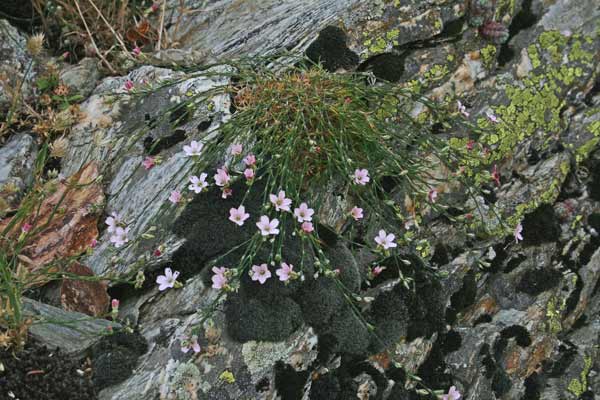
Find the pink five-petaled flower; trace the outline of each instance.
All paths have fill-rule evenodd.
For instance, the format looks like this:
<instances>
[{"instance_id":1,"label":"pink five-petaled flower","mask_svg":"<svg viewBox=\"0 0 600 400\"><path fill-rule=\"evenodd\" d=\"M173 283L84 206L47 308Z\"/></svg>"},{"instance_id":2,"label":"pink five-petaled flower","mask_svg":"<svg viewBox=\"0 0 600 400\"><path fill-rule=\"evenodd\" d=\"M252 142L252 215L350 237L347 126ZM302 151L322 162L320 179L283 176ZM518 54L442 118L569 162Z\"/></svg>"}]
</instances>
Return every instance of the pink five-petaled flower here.
<instances>
[{"instance_id":1,"label":"pink five-petaled flower","mask_svg":"<svg viewBox=\"0 0 600 400\"><path fill-rule=\"evenodd\" d=\"M372 270L372 274L375 278L376 277L381 274L381 272L387 268L385 267L384 267L377 265L379 266L375 266Z\"/></svg>"},{"instance_id":2,"label":"pink five-petaled flower","mask_svg":"<svg viewBox=\"0 0 600 400\"><path fill-rule=\"evenodd\" d=\"M514 231L514 237L517 244L518 242L523 240L523 238L522 234L523 228L521 223L518 223Z\"/></svg>"},{"instance_id":3,"label":"pink five-petaled flower","mask_svg":"<svg viewBox=\"0 0 600 400\"><path fill-rule=\"evenodd\" d=\"M275 218L271 220L266 216L261 216L259 221L256 225L260 231L262 236L275 235L279 234L279 229L276 228L279 224L279 220Z\"/></svg>"},{"instance_id":4,"label":"pink five-petaled flower","mask_svg":"<svg viewBox=\"0 0 600 400\"><path fill-rule=\"evenodd\" d=\"M491 176L492 180L495 182L498 187L501 185L500 178L500 174L498 170L497 165L494 165L493 168Z\"/></svg>"},{"instance_id":5,"label":"pink five-petaled flower","mask_svg":"<svg viewBox=\"0 0 600 400\"><path fill-rule=\"evenodd\" d=\"M247 180L251 180L254 178L255 174L254 170L251 168L246 168L244 171L244 175Z\"/></svg>"},{"instance_id":6,"label":"pink five-petaled flower","mask_svg":"<svg viewBox=\"0 0 600 400\"><path fill-rule=\"evenodd\" d=\"M385 250L392 248L397 247L397 244L394 242L395 236L393 233L387 234L384 230L380 230L378 234L374 239L378 246L383 248Z\"/></svg>"},{"instance_id":7,"label":"pink five-petaled flower","mask_svg":"<svg viewBox=\"0 0 600 400\"><path fill-rule=\"evenodd\" d=\"M431 203L435 203L438 196L438 194L437 190L433 189L434 190L430 190L428 194L428 198Z\"/></svg>"},{"instance_id":8,"label":"pink five-petaled flower","mask_svg":"<svg viewBox=\"0 0 600 400\"><path fill-rule=\"evenodd\" d=\"M116 248L118 248L122 246L130 240L127 236L130 229L129 227L125 228L118 226L114 231L112 236L110 238L110 242L114 244Z\"/></svg>"},{"instance_id":9,"label":"pink five-petaled flower","mask_svg":"<svg viewBox=\"0 0 600 400\"><path fill-rule=\"evenodd\" d=\"M285 191L279 191L278 195L272 194L269 195L270 201L275 207L276 211L290 211L290 208L292 201L291 199L285 197Z\"/></svg>"},{"instance_id":10,"label":"pink five-petaled flower","mask_svg":"<svg viewBox=\"0 0 600 400\"><path fill-rule=\"evenodd\" d=\"M256 157L252 154L248 154L245 158L244 156L243 162L244 162L246 166L250 167L255 165L256 163Z\"/></svg>"},{"instance_id":11,"label":"pink five-petaled flower","mask_svg":"<svg viewBox=\"0 0 600 400\"><path fill-rule=\"evenodd\" d=\"M125 90L130 91L134 88L134 84L131 80L127 79L124 84L124 86Z\"/></svg>"},{"instance_id":12,"label":"pink five-petaled flower","mask_svg":"<svg viewBox=\"0 0 600 400\"><path fill-rule=\"evenodd\" d=\"M228 282L228 279L226 275L229 270L228 268L224 267L213 267L212 270L214 274L212 277L212 288L220 290L226 286Z\"/></svg>"},{"instance_id":13,"label":"pink five-petaled flower","mask_svg":"<svg viewBox=\"0 0 600 400\"><path fill-rule=\"evenodd\" d=\"M155 158L150 156L147 156L142 162L142 164L145 170L149 170L153 167L155 166Z\"/></svg>"},{"instance_id":14,"label":"pink five-petaled flower","mask_svg":"<svg viewBox=\"0 0 600 400\"><path fill-rule=\"evenodd\" d=\"M24 233L28 233L32 228L32 224L28 223L24 223L21 228L21 231Z\"/></svg>"},{"instance_id":15,"label":"pink five-petaled flower","mask_svg":"<svg viewBox=\"0 0 600 400\"><path fill-rule=\"evenodd\" d=\"M268 268L266 263L264 263L260 265L253 265L251 270L250 273L251 279L254 281L259 281L261 285L262 284L263 284L271 277L271 273L269 269Z\"/></svg>"},{"instance_id":16,"label":"pink five-petaled flower","mask_svg":"<svg viewBox=\"0 0 600 400\"><path fill-rule=\"evenodd\" d=\"M461 394L460 393L456 388L455 386L451 386L447 394L445 394L442 396L442 400L458 400L461 398Z\"/></svg>"},{"instance_id":17,"label":"pink five-petaled flower","mask_svg":"<svg viewBox=\"0 0 600 400\"><path fill-rule=\"evenodd\" d=\"M354 182L355 183L359 185L366 185L370 180L369 173L367 169L356 169L353 176L352 175Z\"/></svg>"},{"instance_id":18,"label":"pink five-petaled flower","mask_svg":"<svg viewBox=\"0 0 600 400\"><path fill-rule=\"evenodd\" d=\"M141 48L140 48L137 46L135 46L132 51L132 54L137 57L138 56L141 54Z\"/></svg>"},{"instance_id":19,"label":"pink five-petaled flower","mask_svg":"<svg viewBox=\"0 0 600 400\"><path fill-rule=\"evenodd\" d=\"M108 230L107 228L108 233L114 233L119 224L121 224L121 217L115 212L113 212L105 221L106 225L108 225Z\"/></svg>"},{"instance_id":20,"label":"pink five-petaled flower","mask_svg":"<svg viewBox=\"0 0 600 400\"><path fill-rule=\"evenodd\" d=\"M180 202L182 196L180 192L176 190L173 190L170 195L168 199L174 204L176 204Z\"/></svg>"},{"instance_id":21,"label":"pink five-petaled flower","mask_svg":"<svg viewBox=\"0 0 600 400\"><path fill-rule=\"evenodd\" d=\"M230 179L230 177L226 169L224 168L220 168L218 169L217 170L217 174L214 175L214 178L216 185L221 187L225 186L229 183Z\"/></svg>"},{"instance_id":22,"label":"pink five-petaled flower","mask_svg":"<svg viewBox=\"0 0 600 400\"><path fill-rule=\"evenodd\" d=\"M460 100L457 100L457 106L460 113L464 115L464 116L468 118L470 114L466 111L466 107L464 106Z\"/></svg>"},{"instance_id":23,"label":"pink five-petaled flower","mask_svg":"<svg viewBox=\"0 0 600 400\"><path fill-rule=\"evenodd\" d=\"M245 220L249 218L249 214L245 212L245 207L241 204L237 209L235 208L231 208L229 212L230 212L229 220L235 223L240 226L242 226L243 225Z\"/></svg>"},{"instance_id":24,"label":"pink five-petaled flower","mask_svg":"<svg viewBox=\"0 0 600 400\"><path fill-rule=\"evenodd\" d=\"M499 121L498 117L492 112L490 111L486 111L485 113L488 119L493 123L498 123Z\"/></svg>"},{"instance_id":25,"label":"pink five-petaled flower","mask_svg":"<svg viewBox=\"0 0 600 400\"><path fill-rule=\"evenodd\" d=\"M223 188L222 192L222 196L220 196L224 199L228 198L228 197L232 196L233 192L234 191L230 188Z\"/></svg>"},{"instance_id":26,"label":"pink five-petaled flower","mask_svg":"<svg viewBox=\"0 0 600 400\"><path fill-rule=\"evenodd\" d=\"M203 143L202 143L195 141L191 141L190 145L184 145L183 148L184 152L187 157L196 156L200 155L202 150L204 146Z\"/></svg>"},{"instance_id":27,"label":"pink five-petaled flower","mask_svg":"<svg viewBox=\"0 0 600 400\"><path fill-rule=\"evenodd\" d=\"M314 231L314 227L312 223L310 222L303 222L301 226L302 231L306 233L310 233Z\"/></svg>"},{"instance_id":28,"label":"pink five-petaled flower","mask_svg":"<svg viewBox=\"0 0 600 400\"><path fill-rule=\"evenodd\" d=\"M173 272L168 266L164 271L165 275L159 275L156 280L156 283L159 284L159 291L163 291L168 288L172 288L175 286L177 278L179 274L178 270Z\"/></svg>"},{"instance_id":29,"label":"pink five-petaled flower","mask_svg":"<svg viewBox=\"0 0 600 400\"><path fill-rule=\"evenodd\" d=\"M188 187L188 189L195 192L195 193L199 193L203 191L204 189L208 187L208 182L206 182L207 175L206 173L202 173L201 172L200 177L193 175L195 176L190 176L189 180L191 184Z\"/></svg>"},{"instance_id":30,"label":"pink five-petaled flower","mask_svg":"<svg viewBox=\"0 0 600 400\"><path fill-rule=\"evenodd\" d=\"M312 215L314 214L314 210L313 209L308 207L309 206L305 203L301 203L299 207L294 209L294 215L300 223L304 222L308 222L312 221Z\"/></svg>"},{"instance_id":31,"label":"pink five-petaled flower","mask_svg":"<svg viewBox=\"0 0 600 400\"><path fill-rule=\"evenodd\" d=\"M186 339L182 340L181 351L184 353L186 353L191 349L189 348L193 349L194 353L198 353L202 350L198 342L198 338L197 335L193 335L188 339Z\"/></svg>"},{"instance_id":32,"label":"pink five-petaled flower","mask_svg":"<svg viewBox=\"0 0 600 400\"><path fill-rule=\"evenodd\" d=\"M231 149L231 151L230 149L232 155L239 155L241 154L243 150L243 146L240 144L232 144Z\"/></svg>"},{"instance_id":33,"label":"pink five-petaled flower","mask_svg":"<svg viewBox=\"0 0 600 400\"><path fill-rule=\"evenodd\" d=\"M351 209L350 214L354 220L358 220L357 221L363 218L363 209L356 206L355 206Z\"/></svg>"},{"instance_id":34,"label":"pink five-petaled flower","mask_svg":"<svg viewBox=\"0 0 600 400\"><path fill-rule=\"evenodd\" d=\"M289 280L293 277L293 273L294 273L292 264L288 264L284 262L280 263L280 268L275 271L277 276L279 276L279 280L285 282Z\"/></svg>"}]
</instances>

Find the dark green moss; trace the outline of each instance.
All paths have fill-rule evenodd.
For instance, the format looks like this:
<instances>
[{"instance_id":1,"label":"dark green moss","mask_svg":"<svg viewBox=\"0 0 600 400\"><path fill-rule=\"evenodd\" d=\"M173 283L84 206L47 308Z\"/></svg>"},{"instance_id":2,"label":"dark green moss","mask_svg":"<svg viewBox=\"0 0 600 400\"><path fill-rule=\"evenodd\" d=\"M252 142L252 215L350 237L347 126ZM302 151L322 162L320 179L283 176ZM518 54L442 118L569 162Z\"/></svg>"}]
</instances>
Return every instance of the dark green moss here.
<instances>
[{"instance_id":1,"label":"dark green moss","mask_svg":"<svg viewBox=\"0 0 600 400\"><path fill-rule=\"evenodd\" d=\"M523 230L522 234L524 239L523 242L526 245L539 245L543 243L557 242L560 235L560 228L557 217L551 204L543 204L531 213L526 214L522 222Z\"/></svg>"},{"instance_id":2,"label":"dark green moss","mask_svg":"<svg viewBox=\"0 0 600 400\"><path fill-rule=\"evenodd\" d=\"M129 333L122 331L104 337L90 349L90 357L93 367L93 383L99 390L105 387L110 386L123 381L132 375L134 368L136 367L138 358L147 351L147 344L144 338L138 333Z\"/></svg>"},{"instance_id":3,"label":"dark green moss","mask_svg":"<svg viewBox=\"0 0 600 400\"><path fill-rule=\"evenodd\" d=\"M305 282L295 298L302 310L305 321L319 331L328 325L333 315L341 309L345 303L345 299L333 280L325 277L320 277L317 279L309 279Z\"/></svg>"},{"instance_id":4,"label":"dark green moss","mask_svg":"<svg viewBox=\"0 0 600 400\"><path fill-rule=\"evenodd\" d=\"M236 341L245 342L252 340L265 341L279 341L287 339L303 322L300 308L294 301L286 297L281 297L269 302L254 298L247 298L241 295L228 297L225 305L226 329L229 335Z\"/></svg>"},{"instance_id":5,"label":"dark green moss","mask_svg":"<svg viewBox=\"0 0 600 400\"><path fill-rule=\"evenodd\" d=\"M337 399L341 391L340 385L339 381L335 375L330 373L320 377L312 382L309 398L311 400L333 400Z\"/></svg>"},{"instance_id":6,"label":"dark green moss","mask_svg":"<svg viewBox=\"0 0 600 400\"><path fill-rule=\"evenodd\" d=\"M544 291L549 290L555 287L559 284L562 277L562 273L553 269L539 269L529 269L524 273L516 287L517 291L526 293L532 296L536 296Z\"/></svg>"},{"instance_id":7,"label":"dark green moss","mask_svg":"<svg viewBox=\"0 0 600 400\"><path fill-rule=\"evenodd\" d=\"M348 48L346 43L347 39L345 32L340 28L333 26L328 26L321 31L317 39L310 45L306 51L306 55L312 62L321 64L326 71L333 72L341 68L348 70L358 65L359 59L358 55L353 52Z\"/></svg>"},{"instance_id":8,"label":"dark green moss","mask_svg":"<svg viewBox=\"0 0 600 400\"><path fill-rule=\"evenodd\" d=\"M336 352L353 355L367 355L371 336L366 326L353 311L349 305L345 305L340 311L333 316L328 326L322 333L334 339L333 344Z\"/></svg>"}]
</instances>

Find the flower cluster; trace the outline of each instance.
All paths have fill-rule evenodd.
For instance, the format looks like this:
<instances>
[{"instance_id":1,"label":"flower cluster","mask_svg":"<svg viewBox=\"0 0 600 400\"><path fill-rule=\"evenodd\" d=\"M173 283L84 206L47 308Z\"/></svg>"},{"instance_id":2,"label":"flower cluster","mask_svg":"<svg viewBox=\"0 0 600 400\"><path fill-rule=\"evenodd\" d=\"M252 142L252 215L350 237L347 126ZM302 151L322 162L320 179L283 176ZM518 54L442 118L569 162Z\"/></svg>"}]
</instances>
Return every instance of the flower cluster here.
<instances>
[{"instance_id":1,"label":"flower cluster","mask_svg":"<svg viewBox=\"0 0 600 400\"><path fill-rule=\"evenodd\" d=\"M111 235L109 240L117 249L129 242L128 234L130 230L126 225L119 214L114 211L105 221L106 225L108 226L107 230Z\"/></svg>"}]
</instances>

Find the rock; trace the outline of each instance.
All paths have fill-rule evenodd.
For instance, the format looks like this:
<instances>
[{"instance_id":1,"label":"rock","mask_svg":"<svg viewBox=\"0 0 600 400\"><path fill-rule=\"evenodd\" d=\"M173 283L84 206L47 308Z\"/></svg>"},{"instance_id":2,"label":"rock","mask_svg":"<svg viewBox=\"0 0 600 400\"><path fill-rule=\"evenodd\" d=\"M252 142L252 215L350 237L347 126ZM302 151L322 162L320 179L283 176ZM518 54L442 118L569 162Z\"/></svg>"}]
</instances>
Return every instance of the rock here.
<instances>
[{"instance_id":1,"label":"rock","mask_svg":"<svg viewBox=\"0 0 600 400\"><path fill-rule=\"evenodd\" d=\"M32 300L25 298L23 304L24 315L41 320L41 322L31 326L29 332L38 342L51 348L59 347L63 351L68 354L75 356L80 356L96 342L101 339L103 332L107 332L109 328L114 329L118 329L121 325L102 319L94 319L80 313L67 311ZM72 326L74 321L76 321L76 326Z\"/></svg>"},{"instance_id":2,"label":"rock","mask_svg":"<svg viewBox=\"0 0 600 400\"><path fill-rule=\"evenodd\" d=\"M33 183L33 171L37 150L37 145L34 138L27 134L16 134L9 139L0 149L0 213L4 213L8 210L17 206L22 196L24 190Z\"/></svg>"},{"instance_id":3,"label":"rock","mask_svg":"<svg viewBox=\"0 0 600 400\"><path fill-rule=\"evenodd\" d=\"M95 88L100 77L100 73L97 60L90 58L83 58L77 65L69 66L61 70L59 78L70 90L70 95L80 95L84 98L87 98Z\"/></svg>"},{"instance_id":4,"label":"rock","mask_svg":"<svg viewBox=\"0 0 600 400\"><path fill-rule=\"evenodd\" d=\"M0 18L0 89L0 114L5 115L11 106L15 93L19 93L20 99L27 98L32 93L34 78L33 62L31 56L27 53L26 46L27 39L14 27L6 20ZM15 104L19 107L19 103Z\"/></svg>"}]
</instances>

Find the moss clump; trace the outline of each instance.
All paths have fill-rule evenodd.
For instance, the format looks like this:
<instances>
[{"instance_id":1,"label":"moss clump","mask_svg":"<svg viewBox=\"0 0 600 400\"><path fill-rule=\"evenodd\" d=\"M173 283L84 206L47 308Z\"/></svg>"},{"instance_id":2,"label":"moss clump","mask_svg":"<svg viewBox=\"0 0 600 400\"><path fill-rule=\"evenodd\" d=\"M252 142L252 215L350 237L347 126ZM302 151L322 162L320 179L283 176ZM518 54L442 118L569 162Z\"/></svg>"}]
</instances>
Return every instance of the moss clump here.
<instances>
[{"instance_id":1,"label":"moss clump","mask_svg":"<svg viewBox=\"0 0 600 400\"><path fill-rule=\"evenodd\" d=\"M279 341L284 340L302 325L302 317L300 308L292 299L285 297L277 298L270 302L252 298L246 298L242 296L230 296L226 302L225 314L227 331L232 338L240 342L246 342L251 340L266 341Z\"/></svg>"},{"instance_id":2,"label":"moss clump","mask_svg":"<svg viewBox=\"0 0 600 400\"><path fill-rule=\"evenodd\" d=\"M346 43L347 39L345 32L340 28L333 26L328 26L321 31L317 39L310 45L306 51L306 56L315 63L319 63L328 71L333 72L341 68L350 69L358 65L359 57L347 47Z\"/></svg>"}]
</instances>

